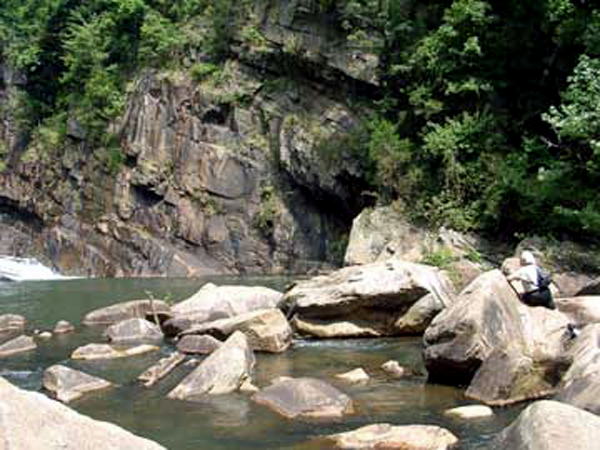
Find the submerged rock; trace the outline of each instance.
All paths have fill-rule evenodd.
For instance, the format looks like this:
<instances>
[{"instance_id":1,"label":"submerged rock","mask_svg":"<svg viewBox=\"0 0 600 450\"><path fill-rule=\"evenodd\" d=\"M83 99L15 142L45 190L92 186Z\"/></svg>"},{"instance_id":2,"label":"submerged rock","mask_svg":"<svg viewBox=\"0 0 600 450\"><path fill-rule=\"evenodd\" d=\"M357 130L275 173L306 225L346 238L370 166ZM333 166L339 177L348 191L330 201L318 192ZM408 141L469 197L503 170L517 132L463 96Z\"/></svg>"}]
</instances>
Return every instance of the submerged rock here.
<instances>
[{"instance_id":1,"label":"submerged rock","mask_svg":"<svg viewBox=\"0 0 600 450\"><path fill-rule=\"evenodd\" d=\"M113 385L109 381L60 365L54 365L44 371L42 383L43 387L52 393L54 397L63 402L67 403L81 397L86 393L107 388Z\"/></svg>"},{"instance_id":2,"label":"submerged rock","mask_svg":"<svg viewBox=\"0 0 600 450\"><path fill-rule=\"evenodd\" d=\"M159 444L133 434L113 424L95 420L79 413L56 401L49 399L45 395L20 389L0 377L0 396L2 403L0 410L0 434L4 448L14 450L29 450L34 449L59 450L106 449L119 450L165 450Z\"/></svg>"},{"instance_id":3,"label":"submerged rock","mask_svg":"<svg viewBox=\"0 0 600 450\"><path fill-rule=\"evenodd\" d=\"M4 357L33 350L37 348L37 346L33 338L25 335L21 335L4 343L0 347L0 357Z\"/></svg>"},{"instance_id":4,"label":"submerged rock","mask_svg":"<svg viewBox=\"0 0 600 450\"><path fill-rule=\"evenodd\" d=\"M251 349L257 351L262 351L276 353L283 352L288 349L292 342L292 330L288 322L282 312L278 309L264 309L245 313L229 318L201 324L184 332L184 335L195 334L208 334L220 339L225 339L236 331L241 331L247 336Z\"/></svg>"},{"instance_id":5,"label":"submerged rock","mask_svg":"<svg viewBox=\"0 0 600 450\"><path fill-rule=\"evenodd\" d=\"M353 402L347 395L325 382L314 378L286 378L275 382L252 397L254 401L268 407L284 417L292 419L300 418L305 419L333 419L342 417L353 412L354 408Z\"/></svg>"},{"instance_id":6,"label":"submerged rock","mask_svg":"<svg viewBox=\"0 0 600 450\"><path fill-rule=\"evenodd\" d=\"M444 450L452 448L459 442L458 438L449 431L441 427L430 425L410 425L394 426L390 424L372 424L347 432L327 436L328 440L333 441L336 449L351 449L355 450L362 449L372 449L430 450Z\"/></svg>"},{"instance_id":7,"label":"submerged rock","mask_svg":"<svg viewBox=\"0 0 600 450\"><path fill-rule=\"evenodd\" d=\"M137 379L143 383L145 387L150 387L167 375L185 360L186 356L183 354L178 352L174 352L170 355L161 359L155 364L142 373Z\"/></svg>"},{"instance_id":8,"label":"submerged rock","mask_svg":"<svg viewBox=\"0 0 600 450\"><path fill-rule=\"evenodd\" d=\"M351 371L336 375L335 377L342 380L346 381L350 383L363 383L369 381L370 379L369 375L362 368L358 368Z\"/></svg>"},{"instance_id":9,"label":"submerged rock","mask_svg":"<svg viewBox=\"0 0 600 450\"><path fill-rule=\"evenodd\" d=\"M106 344L96 344L92 343L78 348L72 352L71 357L73 359L93 360L98 359L113 359L134 356L152 351L156 351L160 349L155 346L145 344L127 348L119 348Z\"/></svg>"},{"instance_id":10,"label":"submerged rock","mask_svg":"<svg viewBox=\"0 0 600 450\"><path fill-rule=\"evenodd\" d=\"M54 335L55 334L60 334L69 333L75 331L75 327L69 322L65 320L61 320L56 323L56 324L53 330Z\"/></svg>"},{"instance_id":11,"label":"submerged rock","mask_svg":"<svg viewBox=\"0 0 600 450\"><path fill-rule=\"evenodd\" d=\"M0 333L17 330L23 330L26 324L26 320L24 316L13 314L2 314L0 317Z\"/></svg>"},{"instance_id":12,"label":"submerged rock","mask_svg":"<svg viewBox=\"0 0 600 450\"><path fill-rule=\"evenodd\" d=\"M152 320L155 315L161 320L171 316L170 307L164 301L158 300L133 300L112 305L98 309L86 314L82 322L86 325L108 325L132 318L139 318Z\"/></svg>"},{"instance_id":13,"label":"submerged rock","mask_svg":"<svg viewBox=\"0 0 600 450\"><path fill-rule=\"evenodd\" d=\"M489 406L481 405L468 405L449 409L444 411L444 415L461 419L475 419L489 417L493 416L494 414L493 410Z\"/></svg>"},{"instance_id":14,"label":"submerged rock","mask_svg":"<svg viewBox=\"0 0 600 450\"><path fill-rule=\"evenodd\" d=\"M192 400L207 393L212 395L230 393L239 390L245 381L251 379L255 363L255 359L246 337L242 332L236 332L209 356L191 373L186 377L168 394L169 398L184 400Z\"/></svg>"},{"instance_id":15,"label":"submerged rock","mask_svg":"<svg viewBox=\"0 0 600 450\"><path fill-rule=\"evenodd\" d=\"M109 341L117 343L138 342L152 342L161 341L163 338L163 334L159 326L144 319L136 318L132 318L114 324L107 328L103 334Z\"/></svg>"},{"instance_id":16,"label":"submerged rock","mask_svg":"<svg viewBox=\"0 0 600 450\"><path fill-rule=\"evenodd\" d=\"M319 276L306 281L299 282L284 295L284 308L292 311L296 314L291 324L301 333L316 337L348 337L385 336L401 334L397 322L409 309L414 303L429 294L433 294L439 302L440 309L454 302L454 293L452 285L443 273L434 267L399 261L389 261L384 263L375 263L367 265L344 268L326 276Z\"/></svg>"},{"instance_id":17,"label":"submerged rock","mask_svg":"<svg viewBox=\"0 0 600 450\"><path fill-rule=\"evenodd\" d=\"M545 449L559 450L588 449L597 448L600 441L600 418L595 415L581 409L555 401L543 400L534 403L525 409L513 423L499 434L492 444L492 448L497 450L506 449L534 450Z\"/></svg>"}]
</instances>

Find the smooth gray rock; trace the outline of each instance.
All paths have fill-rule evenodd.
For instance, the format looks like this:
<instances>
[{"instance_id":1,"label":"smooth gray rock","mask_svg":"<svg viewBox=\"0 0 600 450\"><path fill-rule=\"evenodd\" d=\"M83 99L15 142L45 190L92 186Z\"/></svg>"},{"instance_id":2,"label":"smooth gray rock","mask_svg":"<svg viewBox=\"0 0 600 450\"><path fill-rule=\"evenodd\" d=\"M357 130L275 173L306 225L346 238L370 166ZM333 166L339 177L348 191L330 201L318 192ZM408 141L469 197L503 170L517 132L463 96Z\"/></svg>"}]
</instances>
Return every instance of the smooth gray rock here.
<instances>
[{"instance_id":1,"label":"smooth gray rock","mask_svg":"<svg viewBox=\"0 0 600 450\"><path fill-rule=\"evenodd\" d=\"M45 370L43 376L42 384L44 388L51 392L54 397L62 402L67 403L81 397L86 393L107 388L113 385L108 381L62 365L54 365Z\"/></svg>"},{"instance_id":2,"label":"smooth gray rock","mask_svg":"<svg viewBox=\"0 0 600 450\"><path fill-rule=\"evenodd\" d=\"M176 344L178 351L188 354L210 354L221 346L222 342L209 335L184 335Z\"/></svg>"},{"instance_id":3,"label":"smooth gray rock","mask_svg":"<svg viewBox=\"0 0 600 450\"><path fill-rule=\"evenodd\" d=\"M495 450L559 450L590 449L597 448L600 441L600 418L595 415L581 409L555 401L542 400L534 403L527 407L511 425L501 432L493 442L491 448Z\"/></svg>"},{"instance_id":4,"label":"smooth gray rock","mask_svg":"<svg viewBox=\"0 0 600 450\"><path fill-rule=\"evenodd\" d=\"M35 342L33 338L25 335L21 335L6 342L0 345L0 358L33 350L37 348L37 344Z\"/></svg>"},{"instance_id":5,"label":"smooth gray rock","mask_svg":"<svg viewBox=\"0 0 600 450\"><path fill-rule=\"evenodd\" d=\"M184 335L195 334L209 334L220 340L224 340L236 331L241 331L247 336L251 349L257 351L262 351L274 353L284 352L291 345L293 332L287 320L283 314L279 309L264 309L245 313L229 318L201 324L184 332Z\"/></svg>"},{"instance_id":6,"label":"smooth gray rock","mask_svg":"<svg viewBox=\"0 0 600 450\"><path fill-rule=\"evenodd\" d=\"M255 359L246 337L242 332L236 332L209 356L191 373L186 377L168 394L169 398L184 400L192 400L197 397L207 394L213 395L230 393L239 390L245 381L251 379L255 363Z\"/></svg>"},{"instance_id":7,"label":"smooth gray rock","mask_svg":"<svg viewBox=\"0 0 600 450\"><path fill-rule=\"evenodd\" d=\"M145 300L136 300L119 303L95 310L85 315L82 322L86 325L110 325L127 319L138 318L153 320L155 313L161 319L171 316L170 307L164 301L158 300Z\"/></svg>"},{"instance_id":8,"label":"smooth gray rock","mask_svg":"<svg viewBox=\"0 0 600 450\"><path fill-rule=\"evenodd\" d=\"M585 410L600 416L600 367L599 370L578 378L571 382L567 387L563 389L556 395L555 399L561 402L569 404Z\"/></svg>"},{"instance_id":9,"label":"smooth gray rock","mask_svg":"<svg viewBox=\"0 0 600 450\"><path fill-rule=\"evenodd\" d=\"M159 326L144 319L136 318L132 318L114 324L108 327L103 334L110 342L119 343L144 342L155 342L163 340L163 334Z\"/></svg>"},{"instance_id":10,"label":"smooth gray rock","mask_svg":"<svg viewBox=\"0 0 600 450\"><path fill-rule=\"evenodd\" d=\"M22 390L0 377L0 437L0 450L30 450L34 449L55 450L84 450L99 449L122 450L165 450L162 446L152 441L135 435L113 424L92 419L73 410L66 406L39 393Z\"/></svg>"},{"instance_id":11,"label":"smooth gray rock","mask_svg":"<svg viewBox=\"0 0 600 450\"><path fill-rule=\"evenodd\" d=\"M336 419L352 413L354 409L353 401L347 395L325 382L314 378L285 378L270 385L253 396L253 401L266 406L282 416L291 419L301 418L306 419Z\"/></svg>"}]
</instances>

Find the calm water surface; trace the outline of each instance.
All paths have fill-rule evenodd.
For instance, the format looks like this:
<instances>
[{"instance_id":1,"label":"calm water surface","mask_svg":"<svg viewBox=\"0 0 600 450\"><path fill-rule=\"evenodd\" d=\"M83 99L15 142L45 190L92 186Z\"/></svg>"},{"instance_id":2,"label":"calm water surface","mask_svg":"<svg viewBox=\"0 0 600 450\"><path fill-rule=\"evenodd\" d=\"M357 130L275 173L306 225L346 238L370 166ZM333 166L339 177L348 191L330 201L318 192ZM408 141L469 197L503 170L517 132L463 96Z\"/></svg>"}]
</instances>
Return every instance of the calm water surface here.
<instances>
[{"instance_id":1,"label":"calm water surface","mask_svg":"<svg viewBox=\"0 0 600 450\"><path fill-rule=\"evenodd\" d=\"M154 440L172 450L236 450L249 448L298 450L327 449L327 445L316 439L321 435L350 430L370 423L415 424L434 424L446 427L460 438L464 449L485 449L496 434L516 417L521 408L497 408L495 418L464 422L443 417L443 410L470 403L463 397L463 391L449 387L425 384L424 377L402 380L388 380L378 367L392 358L424 373L421 357L421 339L415 338L312 341L298 340L288 352L279 355L257 354L255 384L261 388L276 376L311 376L329 381L349 395L355 403L356 413L342 421L331 423L289 421L252 402L246 395L218 395L195 403L167 399L166 394L192 369L181 367L149 390L135 382L136 377L149 366L173 350L171 343L166 343L159 353L109 361L72 361L68 357L75 348L91 342L102 342L102 328L80 326L80 321L88 311L122 301L152 297L176 302L187 298L209 280L217 284L261 285L281 290L291 279L258 277L254 278L168 279L87 279L14 283L0 283L0 313L23 314L28 320L28 331L51 329L58 320L67 319L77 327L76 333L55 337L46 341L38 341L39 347L36 351L0 359L0 374L18 386L32 390L40 390L43 371L52 364L60 363L109 380L118 386L100 393L90 394L70 404L75 409L94 418L115 423L137 434ZM373 378L368 384L351 386L332 377L358 367L364 368Z\"/></svg>"}]
</instances>

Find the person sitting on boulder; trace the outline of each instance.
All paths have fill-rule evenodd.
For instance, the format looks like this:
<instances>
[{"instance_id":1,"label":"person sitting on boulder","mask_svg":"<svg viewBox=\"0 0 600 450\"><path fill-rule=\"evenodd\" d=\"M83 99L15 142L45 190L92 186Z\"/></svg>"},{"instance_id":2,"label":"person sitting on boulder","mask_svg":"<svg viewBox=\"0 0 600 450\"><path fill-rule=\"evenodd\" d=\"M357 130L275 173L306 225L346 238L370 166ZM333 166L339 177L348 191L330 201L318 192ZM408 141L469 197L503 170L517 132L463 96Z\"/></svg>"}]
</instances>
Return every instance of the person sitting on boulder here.
<instances>
[{"instance_id":1,"label":"person sitting on boulder","mask_svg":"<svg viewBox=\"0 0 600 450\"><path fill-rule=\"evenodd\" d=\"M550 309L556 309L552 295L549 286L541 285L541 281L543 277L541 270L536 264L533 253L529 251L523 251L520 256L520 263L521 267L513 273L507 276L507 280L512 284L513 281L520 281L523 288L523 293L519 295L524 304L531 306L543 306Z\"/></svg>"}]
</instances>

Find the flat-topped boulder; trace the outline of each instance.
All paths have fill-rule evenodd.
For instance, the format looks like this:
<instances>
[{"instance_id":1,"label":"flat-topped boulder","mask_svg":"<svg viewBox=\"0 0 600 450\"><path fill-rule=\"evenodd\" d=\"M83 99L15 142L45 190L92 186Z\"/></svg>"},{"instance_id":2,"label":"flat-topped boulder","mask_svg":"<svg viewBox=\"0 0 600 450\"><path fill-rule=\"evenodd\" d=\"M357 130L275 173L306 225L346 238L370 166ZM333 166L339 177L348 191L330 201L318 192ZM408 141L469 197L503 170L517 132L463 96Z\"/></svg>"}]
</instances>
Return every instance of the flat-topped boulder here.
<instances>
[{"instance_id":1,"label":"flat-topped boulder","mask_svg":"<svg viewBox=\"0 0 600 450\"><path fill-rule=\"evenodd\" d=\"M108 381L62 365L57 364L47 368L44 372L42 382L43 387L47 390L57 399L65 403L75 400L87 393L108 388L113 385Z\"/></svg>"},{"instance_id":2,"label":"flat-topped boulder","mask_svg":"<svg viewBox=\"0 0 600 450\"><path fill-rule=\"evenodd\" d=\"M131 318L114 324L108 327L103 334L110 342L119 343L146 342L155 342L163 340L163 334L159 326L147 320L139 318Z\"/></svg>"},{"instance_id":3,"label":"flat-topped boulder","mask_svg":"<svg viewBox=\"0 0 600 450\"><path fill-rule=\"evenodd\" d=\"M0 345L0 358L17 354L37 349L37 345L32 337L24 335L20 335Z\"/></svg>"},{"instance_id":4,"label":"flat-topped boulder","mask_svg":"<svg viewBox=\"0 0 600 450\"><path fill-rule=\"evenodd\" d=\"M354 409L353 401L348 396L331 385L321 380L313 378L284 378L276 381L256 394L252 397L255 402L266 406L282 416L291 419L336 419L352 413Z\"/></svg>"},{"instance_id":5,"label":"flat-topped boulder","mask_svg":"<svg viewBox=\"0 0 600 450\"><path fill-rule=\"evenodd\" d=\"M135 435L113 424L95 420L79 413L62 404L39 393L22 390L0 377L0 396L2 403L0 410L0 424L1 448L13 450L29 450L34 449L59 450L106 449L117 450L165 450L162 446L150 440Z\"/></svg>"},{"instance_id":6,"label":"flat-topped boulder","mask_svg":"<svg viewBox=\"0 0 600 450\"><path fill-rule=\"evenodd\" d=\"M208 335L183 335L176 345L178 351L187 354L210 354L222 345L222 341L218 340L212 336Z\"/></svg>"},{"instance_id":7,"label":"flat-topped boulder","mask_svg":"<svg viewBox=\"0 0 600 450\"><path fill-rule=\"evenodd\" d=\"M152 345L145 344L132 347L118 347L107 344L100 344L92 343L78 348L72 352L71 357L73 359L93 360L100 359L113 359L133 356L159 350L159 347Z\"/></svg>"},{"instance_id":8,"label":"flat-topped boulder","mask_svg":"<svg viewBox=\"0 0 600 450\"><path fill-rule=\"evenodd\" d=\"M327 440L331 441L336 449L374 449L431 450L443 450L453 448L459 441L457 437L446 429L432 425L404 425L396 426L386 423L369 425L350 431L327 436Z\"/></svg>"},{"instance_id":9,"label":"flat-topped boulder","mask_svg":"<svg viewBox=\"0 0 600 450\"><path fill-rule=\"evenodd\" d=\"M135 318L139 318L152 320L156 315L161 321L171 316L171 311L169 306L164 301L158 300L144 299L142 300L134 300L119 303L98 309L86 314L82 322L86 325L110 325L128 319Z\"/></svg>"},{"instance_id":10,"label":"flat-topped boulder","mask_svg":"<svg viewBox=\"0 0 600 450\"><path fill-rule=\"evenodd\" d=\"M255 359L246 337L242 332L236 332L227 339L222 345L209 356L193 371L180 382L167 396L172 399L189 400L205 395L213 395L231 393L239 390L244 383L252 378L255 363Z\"/></svg>"},{"instance_id":11,"label":"flat-topped boulder","mask_svg":"<svg viewBox=\"0 0 600 450\"><path fill-rule=\"evenodd\" d=\"M309 280L299 282L284 295L284 309L295 312L292 324L299 333L316 337L347 337L388 336L400 334L401 330L398 325L398 321L417 301L432 293L437 300L438 310L430 314L427 324L433 315L454 301L454 293L452 285L444 273L433 267L395 260L384 262L344 268L327 275L315 277Z\"/></svg>"},{"instance_id":12,"label":"flat-topped boulder","mask_svg":"<svg viewBox=\"0 0 600 450\"><path fill-rule=\"evenodd\" d=\"M245 313L229 318L201 324L194 327L184 332L183 335L198 334L207 334L221 340L225 339L236 331L241 331L247 336L251 348L256 351L262 351L275 353L279 353L288 349L292 342L293 331L287 320L280 309L264 309Z\"/></svg>"},{"instance_id":13,"label":"flat-topped boulder","mask_svg":"<svg viewBox=\"0 0 600 450\"><path fill-rule=\"evenodd\" d=\"M185 318L195 323L210 321L231 317L260 309L278 308L284 294L270 288L258 286L218 286L208 282L197 292L192 296L172 306L172 311L175 319Z\"/></svg>"},{"instance_id":14,"label":"flat-topped boulder","mask_svg":"<svg viewBox=\"0 0 600 450\"><path fill-rule=\"evenodd\" d=\"M18 330L23 330L26 324L26 320L23 316L15 314L2 314L0 317L0 333Z\"/></svg>"},{"instance_id":15,"label":"flat-topped boulder","mask_svg":"<svg viewBox=\"0 0 600 450\"><path fill-rule=\"evenodd\" d=\"M578 408L559 402L547 400L540 400L527 407L511 425L501 432L493 442L491 448L498 449L509 449L532 450L548 449L557 450L590 449L597 448L600 441L600 417Z\"/></svg>"},{"instance_id":16,"label":"flat-topped boulder","mask_svg":"<svg viewBox=\"0 0 600 450\"><path fill-rule=\"evenodd\" d=\"M424 360L430 379L446 384L468 385L484 361L496 349L531 358L534 362L559 360L563 357L567 320L563 314L541 307L530 307L522 304L502 273L497 269L481 275L461 292L454 303L436 316L424 334Z\"/></svg>"}]
</instances>

